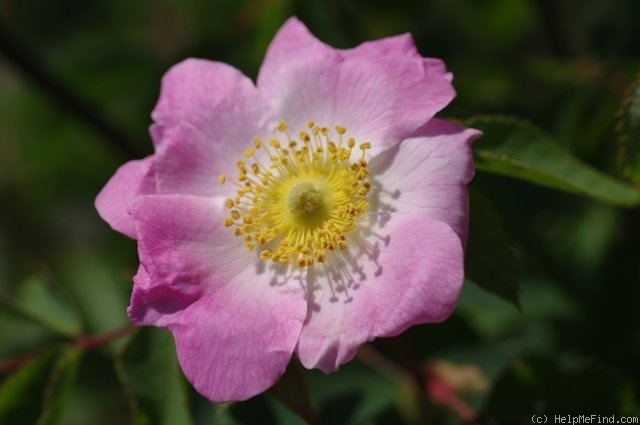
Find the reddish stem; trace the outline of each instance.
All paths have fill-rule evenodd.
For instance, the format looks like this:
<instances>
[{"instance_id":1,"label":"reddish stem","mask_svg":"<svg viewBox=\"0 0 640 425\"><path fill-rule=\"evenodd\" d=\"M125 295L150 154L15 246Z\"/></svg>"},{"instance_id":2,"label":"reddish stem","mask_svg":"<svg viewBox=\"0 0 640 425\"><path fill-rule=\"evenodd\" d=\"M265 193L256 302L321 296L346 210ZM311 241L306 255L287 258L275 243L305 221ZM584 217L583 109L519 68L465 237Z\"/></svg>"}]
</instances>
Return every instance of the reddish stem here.
<instances>
[{"instance_id":1,"label":"reddish stem","mask_svg":"<svg viewBox=\"0 0 640 425\"><path fill-rule=\"evenodd\" d=\"M81 335L72 341L72 345L80 350L87 351L109 343L132 332L135 328L133 324L128 324L113 330L94 335ZM44 351L41 350L37 352L26 353L7 359L0 361L0 374L12 371L24 366L36 358Z\"/></svg>"},{"instance_id":2,"label":"reddish stem","mask_svg":"<svg viewBox=\"0 0 640 425\"><path fill-rule=\"evenodd\" d=\"M0 364L0 374L2 374L19 368L25 365L34 359L38 355L34 353L27 353L29 354L24 354L16 357L4 360Z\"/></svg>"},{"instance_id":3,"label":"reddish stem","mask_svg":"<svg viewBox=\"0 0 640 425\"><path fill-rule=\"evenodd\" d=\"M133 324L127 324L123 326L107 332L95 335L84 335L80 336L74 341L73 345L82 350L89 350L106 344L130 333L136 328Z\"/></svg>"}]
</instances>

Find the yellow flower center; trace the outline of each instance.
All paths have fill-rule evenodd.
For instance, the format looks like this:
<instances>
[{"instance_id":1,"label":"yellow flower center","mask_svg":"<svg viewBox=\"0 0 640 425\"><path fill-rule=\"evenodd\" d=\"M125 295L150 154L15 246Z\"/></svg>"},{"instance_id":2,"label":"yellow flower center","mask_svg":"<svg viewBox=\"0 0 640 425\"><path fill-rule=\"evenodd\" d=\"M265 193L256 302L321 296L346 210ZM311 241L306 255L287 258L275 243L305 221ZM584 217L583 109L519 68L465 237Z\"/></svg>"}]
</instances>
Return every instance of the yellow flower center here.
<instances>
[{"instance_id":1,"label":"yellow flower center","mask_svg":"<svg viewBox=\"0 0 640 425\"><path fill-rule=\"evenodd\" d=\"M360 156L352 160L352 154L357 144L355 139L346 137L347 130L342 126L335 126L335 135L326 127L317 126L314 122L308 121L306 130L299 131L297 138L292 137L285 122L278 124L278 130L286 139L286 143L277 138L271 138L265 143L260 139L254 140L253 147L245 149L242 160L236 161L237 177L230 182L237 186L236 197L225 199L225 206L230 212L224 219L224 226L233 227L234 235L244 238L246 250L259 249L259 258L285 264L295 264L301 268L326 261L328 252L347 249L347 235L356 229L356 221L365 214L369 205L366 198L371 186L367 178L369 174L365 154L372 146L367 142L359 144ZM223 173L218 179L221 184L228 180ZM268 158L268 165L263 164L259 158ZM256 155L261 148L266 155Z\"/></svg>"}]
</instances>

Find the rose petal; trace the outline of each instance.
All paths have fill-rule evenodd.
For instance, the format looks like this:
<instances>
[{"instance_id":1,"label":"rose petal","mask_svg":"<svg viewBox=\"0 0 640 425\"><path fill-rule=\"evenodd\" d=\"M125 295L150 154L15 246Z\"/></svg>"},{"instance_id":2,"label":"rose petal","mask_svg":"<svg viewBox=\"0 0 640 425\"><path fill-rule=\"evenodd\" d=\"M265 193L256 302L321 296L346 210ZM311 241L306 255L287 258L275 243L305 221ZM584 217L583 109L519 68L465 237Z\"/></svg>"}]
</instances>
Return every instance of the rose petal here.
<instances>
[{"instance_id":1,"label":"rose petal","mask_svg":"<svg viewBox=\"0 0 640 425\"><path fill-rule=\"evenodd\" d=\"M138 235L138 248L141 265L135 278L129 314L134 323L143 325L154 324L163 325L174 314L194 303L206 293L226 284L232 276L250 265L250 259L240 249L237 242L222 226L222 208L217 200L184 195L153 195L139 197L132 204L130 209Z\"/></svg>"},{"instance_id":2,"label":"rose petal","mask_svg":"<svg viewBox=\"0 0 640 425\"><path fill-rule=\"evenodd\" d=\"M137 273L133 279L134 283L130 305L127 310L129 316L133 323L141 326L146 325L165 326L173 321L175 315L199 299L201 293L195 288L176 287L158 282L152 282L150 277L143 265L140 265Z\"/></svg>"},{"instance_id":3,"label":"rose petal","mask_svg":"<svg viewBox=\"0 0 640 425\"><path fill-rule=\"evenodd\" d=\"M164 142L158 149L156 160L158 165L157 180L158 192L164 194L180 194L216 197L230 192L228 186L219 183L218 176L223 173L228 173L235 164L235 160L241 158L243 147L239 144L233 150L231 145L219 152L215 150L220 143L215 141L210 134L198 128L185 123L180 123L164 131Z\"/></svg>"},{"instance_id":4,"label":"rose petal","mask_svg":"<svg viewBox=\"0 0 640 425\"><path fill-rule=\"evenodd\" d=\"M479 131L462 127L442 120L433 119L419 130L410 139L372 159L369 166L376 180L380 182L384 190L380 192L379 202L381 206L390 206L399 212L421 214L446 223L456 232L465 246L468 232L468 195L467 186L474 174L473 158L470 143L482 134Z\"/></svg>"},{"instance_id":5,"label":"rose petal","mask_svg":"<svg viewBox=\"0 0 640 425\"><path fill-rule=\"evenodd\" d=\"M317 40L299 20L292 18L284 24L269 47L258 77L258 88L270 102L277 118L286 120L293 131L303 128L307 120L313 120L319 124L332 126L338 124L346 126L350 135L361 141L371 141L375 150L380 150L392 146L411 134L451 101L455 93L450 83L451 75L447 73L441 61L434 59L423 59L416 51L410 36L401 36L370 42L349 50L337 50Z\"/></svg>"},{"instance_id":6,"label":"rose petal","mask_svg":"<svg viewBox=\"0 0 640 425\"><path fill-rule=\"evenodd\" d=\"M141 262L149 276L153 286L162 285L170 286L188 291L202 292L224 284L236 274L251 264L252 259L243 249L242 242L223 226L223 208L221 199L207 198L183 195L149 195L136 198L130 208L138 236L138 250ZM208 279L215 274L216 281ZM208 286L203 285L204 280Z\"/></svg>"},{"instance_id":7,"label":"rose petal","mask_svg":"<svg viewBox=\"0 0 640 425\"><path fill-rule=\"evenodd\" d=\"M267 105L251 81L238 70L225 64L204 60L188 59L170 69L163 79L160 98L152 114L156 123L149 129L157 145L158 190L162 193L177 193L215 196L219 191L219 185L216 180L218 174L233 171L236 159L240 158L244 149L250 147L255 137L264 137L269 115Z\"/></svg>"},{"instance_id":8,"label":"rose petal","mask_svg":"<svg viewBox=\"0 0 640 425\"><path fill-rule=\"evenodd\" d=\"M198 391L214 401L244 400L264 391L275 383L285 371L297 342L306 312L306 303L303 293L299 288L288 284L283 287L269 285L268 279L260 279L253 270L247 270L236 277L225 287L214 294L206 296L183 311L169 327L175 336L179 361L186 376Z\"/></svg>"},{"instance_id":9,"label":"rose petal","mask_svg":"<svg viewBox=\"0 0 640 425\"><path fill-rule=\"evenodd\" d=\"M143 266L137 276L129 313L135 322L170 328L175 337L179 361L186 376L198 391L213 401L244 400L265 390L276 382L285 370L295 346L306 314L306 301L299 283L294 281L276 285L267 269L254 267L255 255L241 251L236 240L221 225L218 201L198 197L174 195L155 195L138 198L132 208L139 237L140 255Z\"/></svg>"},{"instance_id":10,"label":"rose petal","mask_svg":"<svg viewBox=\"0 0 640 425\"><path fill-rule=\"evenodd\" d=\"M120 167L97 196L95 202L95 206L101 218L107 222L114 229L136 240L136 233L133 221L127 210L131 201L140 195L155 193L155 182L152 170L153 157L149 155L146 159L130 161Z\"/></svg>"},{"instance_id":11,"label":"rose petal","mask_svg":"<svg viewBox=\"0 0 640 425\"><path fill-rule=\"evenodd\" d=\"M296 352L303 365L308 368L317 367L326 372L334 371L342 364L352 359L360 345L377 337L395 336L413 325L443 321L451 312L457 299L463 280L463 251L458 237L447 224L429 218L416 215L395 213L377 232L377 239L369 238L370 246L358 254L355 246L351 248L350 257L344 258L345 265L333 267L330 280L326 276L312 276L309 285L315 289L310 298L311 304L310 312L302 330Z\"/></svg>"}]
</instances>

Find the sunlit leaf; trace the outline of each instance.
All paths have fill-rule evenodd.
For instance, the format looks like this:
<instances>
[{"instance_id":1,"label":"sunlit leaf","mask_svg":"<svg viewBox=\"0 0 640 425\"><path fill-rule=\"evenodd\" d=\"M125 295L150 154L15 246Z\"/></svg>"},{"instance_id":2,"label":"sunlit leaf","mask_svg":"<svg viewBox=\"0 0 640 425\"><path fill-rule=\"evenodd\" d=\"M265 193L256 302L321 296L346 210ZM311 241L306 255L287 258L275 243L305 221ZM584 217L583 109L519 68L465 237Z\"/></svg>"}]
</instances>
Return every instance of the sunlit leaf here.
<instances>
[{"instance_id":1,"label":"sunlit leaf","mask_svg":"<svg viewBox=\"0 0 640 425\"><path fill-rule=\"evenodd\" d=\"M512 241L503 226L499 215L488 200L478 190L470 190L471 199L469 239L466 258L466 273L468 278L482 288L520 307L517 264L512 245Z\"/></svg>"},{"instance_id":2,"label":"sunlit leaf","mask_svg":"<svg viewBox=\"0 0 640 425\"><path fill-rule=\"evenodd\" d=\"M464 120L464 124L484 131L484 136L473 144L476 166L479 170L523 180L539 185L582 195L609 204L628 207L640 204L640 190L591 167L573 156L565 149L553 141L551 137L528 122L513 117L493 116L484 116Z\"/></svg>"},{"instance_id":3,"label":"sunlit leaf","mask_svg":"<svg viewBox=\"0 0 640 425\"><path fill-rule=\"evenodd\" d=\"M132 425L191 425L193 422L187 406L185 383L179 368L175 353L175 347L172 337L168 332L155 328L142 328L132 337L118 357L117 366L119 374L129 396L132 410Z\"/></svg>"}]
</instances>

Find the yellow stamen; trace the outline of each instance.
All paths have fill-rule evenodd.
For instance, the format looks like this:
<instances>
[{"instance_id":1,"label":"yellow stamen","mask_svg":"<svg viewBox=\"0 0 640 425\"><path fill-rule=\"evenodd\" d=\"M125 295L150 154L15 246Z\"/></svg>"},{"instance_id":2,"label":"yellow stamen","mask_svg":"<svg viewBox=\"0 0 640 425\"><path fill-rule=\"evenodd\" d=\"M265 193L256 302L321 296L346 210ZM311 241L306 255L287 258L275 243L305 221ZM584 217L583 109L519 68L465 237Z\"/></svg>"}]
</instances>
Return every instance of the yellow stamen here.
<instances>
[{"instance_id":1,"label":"yellow stamen","mask_svg":"<svg viewBox=\"0 0 640 425\"><path fill-rule=\"evenodd\" d=\"M338 142L332 140L330 127L316 125L312 120L306 123L310 133L304 130L298 131L298 139L292 138L286 122L282 121L276 126L285 139L269 138L265 145L259 137L243 153L243 157L255 159L248 169L243 159L236 161L237 175L233 182L238 188L234 197L225 200L224 204L231 214L223 219L223 225L234 228L233 235L243 237L245 248L250 251L258 247L260 260L295 265L302 268L327 261L328 252L346 250L348 243L347 235L357 229L357 221L367 212L369 204L365 197L370 191L371 185L367 180L369 172L364 154L372 147L370 142L359 143L362 156L351 161L351 154L356 144L355 138L349 137L344 148L343 136L347 133L347 129L339 124L334 127ZM221 184L226 182L226 176L222 174L217 178ZM263 166L259 158L268 159L267 165ZM264 155L257 154L263 148Z\"/></svg>"}]
</instances>

